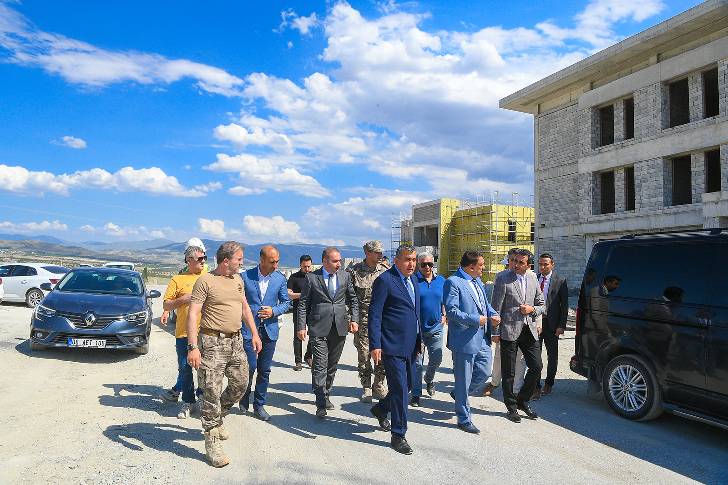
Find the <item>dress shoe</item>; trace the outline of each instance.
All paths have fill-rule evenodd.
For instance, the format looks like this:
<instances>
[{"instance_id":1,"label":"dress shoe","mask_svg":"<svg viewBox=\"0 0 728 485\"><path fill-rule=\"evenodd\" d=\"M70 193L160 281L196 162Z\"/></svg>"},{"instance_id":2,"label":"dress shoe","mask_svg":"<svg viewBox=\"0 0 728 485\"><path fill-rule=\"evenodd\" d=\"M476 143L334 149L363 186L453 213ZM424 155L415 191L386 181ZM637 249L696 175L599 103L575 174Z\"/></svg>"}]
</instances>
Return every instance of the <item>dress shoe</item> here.
<instances>
[{"instance_id":1,"label":"dress shoe","mask_svg":"<svg viewBox=\"0 0 728 485\"><path fill-rule=\"evenodd\" d=\"M391 439L391 447L397 452L402 454L409 455L413 453L412 449L404 437L393 435Z\"/></svg>"},{"instance_id":2,"label":"dress shoe","mask_svg":"<svg viewBox=\"0 0 728 485\"><path fill-rule=\"evenodd\" d=\"M270 421L271 417L270 416L265 409L261 406L260 408L254 409L253 414L254 417L263 421Z\"/></svg>"},{"instance_id":3,"label":"dress shoe","mask_svg":"<svg viewBox=\"0 0 728 485\"><path fill-rule=\"evenodd\" d=\"M302 369L303 368L301 363L299 361L298 364L297 362L293 368L294 371L301 371Z\"/></svg>"},{"instance_id":4,"label":"dress shoe","mask_svg":"<svg viewBox=\"0 0 728 485\"><path fill-rule=\"evenodd\" d=\"M309 357L304 359L306 363L309 368L312 368L312 357Z\"/></svg>"},{"instance_id":5,"label":"dress shoe","mask_svg":"<svg viewBox=\"0 0 728 485\"><path fill-rule=\"evenodd\" d=\"M507 417L510 420L515 423L519 423L521 422L521 418L517 411L513 410L508 412Z\"/></svg>"},{"instance_id":6,"label":"dress shoe","mask_svg":"<svg viewBox=\"0 0 728 485\"><path fill-rule=\"evenodd\" d=\"M247 402L243 400L242 399L239 403L240 409L243 411L248 412L249 410L249 401Z\"/></svg>"},{"instance_id":7,"label":"dress shoe","mask_svg":"<svg viewBox=\"0 0 728 485\"><path fill-rule=\"evenodd\" d=\"M327 416L327 412L325 407L318 407L316 411L316 416L319 418L323 418Z\"/></svg>"},{"instance_id":8,"label":"dress shoe","mask_svg":"<svg viewBox=\"0 0 728 485\"><path fill-rule=\"evenodd\" d=\"M476 434L480 434L480 430L470 422L462 424L457 424L458 428L468 433Z\"/></svg>"},{"instance_id":9,"label":"dress shoe","mask_svg":"<svg viewBox=\"0 0 728 485\"><path fill-rule=\"evenodd\" d=\"M413 396L410 400L410 406L415 407L420 407L420 398L418 397Z\"/></svg>"},{"instance_id":10,"label":"dress shoe","mask_svg":"<svg viewBox=\"0 0 728 485\"><path fill-rule=\"evenodd\" d=\"M541 389L537 387L533 392L530 398L532 400L539 400L542 394Z\"/></svg>"},{"instance_id":11,"label":"dress shoe","mask_svg":"<svg viewBox=\"0 0 728 485\"><path fill-rule=\"evenodd\" d=\"M483 396L486 397L492 396L491 395L492 393L495 388L494 384L488 383L485 388L483 392Z\"/></svg>"},{"instance_id":12,"label":"dress shoe","mask_svg":"<svg viewBox=\"0 0 728 485\"><path fill-rule=\"evenodd\" d=\"M426 390L429 396L432 397L434 396L435 392L435 387L434 382L428 382L430 383L426 383Z\"/></svg>"},{"instance_id":13,"label":"dress shoe","mask_svg":"<svg viewBox=\"0 0 728 485\"><path fill-rule=\"evenodd\" d=\"M373 416L378 420L380 428L385 431L391 431L391 425L387 417L387 413L384 412L378 405L374 405L370 410Z\"/></svg>"},{"instance_id":14,"label":"dress shoe","mask_svg":"<svg viewBox=\"0 0 728 485\"><path fill-rule=\"evenodd\" d=\"M548 395L552 393L552 385L546 384L545 384L541 392L541 395Z\"/></svg>"},{"instance_id":15,"label":"dress shoe","mask_svg":"<svg viewBox=\"0 0 728 485\"><path fill-rule=\"evenodd\" d=\"M529 419L536 420L538 417L537 413L533 411L528 402L517 403L517 409L523 411Z\"/></svg>"},{"instance_id":16,"label":"dress shoe","mask_svg":"<svg viewBox=\"0 0 728 485\"><path fill-rule=\"evenodd\" d=\"M455 395L454 390L449 393L450 397L454 400L452 401L456 401L456 399Z\"/></svg>"},{"instance_id":17,"label":"dress shoe","mask_svg":"<svg viewBox=\"0 0 728 485\"><path fill-rule=\"evenodd\" d=\"M334 406L330 400L328 396L325 399L325 408L328 410L333 410L334 408Z\"/></svg>"}]
</instances>

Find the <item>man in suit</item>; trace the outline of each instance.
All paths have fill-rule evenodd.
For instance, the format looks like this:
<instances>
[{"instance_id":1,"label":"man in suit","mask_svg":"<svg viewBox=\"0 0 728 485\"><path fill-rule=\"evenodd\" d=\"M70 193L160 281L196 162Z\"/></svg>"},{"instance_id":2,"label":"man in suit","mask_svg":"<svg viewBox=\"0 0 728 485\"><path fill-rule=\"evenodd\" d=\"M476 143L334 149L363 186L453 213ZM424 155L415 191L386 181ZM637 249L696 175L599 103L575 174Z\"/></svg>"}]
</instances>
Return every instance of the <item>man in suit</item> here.
<instances>
[{"instance_id":1,"label":"man in suit","mask_svg":"<svg viewBox=\"0 0 728 485\"><path fill-rule=\"evenodd\" d=\"M377 418L382 429L391 431L391 447L397 452L408 455L413 452L406 439L408 398L417 355L421 344L419 328L420 308L418 284L413 277L417 262L415 247L404 244L398 247L394 260L394 266L383 273L374 281L368 317L369 327L369 345L372 358L375 364L383 363L388 385L388 394L370 409L373 415ZM386 417L390 412L392 419L391 424Z\"/></svg>"},{"instance_id":2,"label":"man in suit","mask_svg":"<svg viewBox=\"0 0 728 485\"><path fill-rule=\"evenodd\" d=\"M269 421L270 417L264 407L273 358L279 333L278 317L287 311L291 304L288 294L285 276L277 270L280 258L278 249L271 245L261 247L259 265L242 273L246 298L249 303L262 344L262 349L257 356L253 350L251 340L252 336L247 328L243 329L244 344L249 363L249 378L247 388L240 402L240 407L248 411L252 384L252 378L257 369L253 406L253 416L264 421Z\"/></svg>"},{"instance_id":3,"label":"man in suit","mask_svg":"<svg viewBox=\"0 0 728 485\"><path fill-rule=\"evenodd\" d=\"M558 362L558 350L559 336L564 333L568 314L568 288L566 279L558 275L554 270L555 262L552 255L548 253L542 253L538 259L539 272L538 279L540 288L544 296L546 310L543 316L543 328L539 341L540 347L546 346L547 354L547 373L543 389L541 389L540 375L534 398L550 394L554 385Z\"/></svg>"},{"instance_id":4,"label":"man in suit","mask_svg":"<svg viewBox=\"0 0 728 485\"><path fill-rule=\"evenodd\" d=\"M537 415L532 409L528 402L534 391L542 369L539 335L542 329L541 325L536 323L535 317L545 312L544 300L535 273L529 271L530 250L518 249L509 256L509 269L500 272L496 277L493 293L493 306L500 315L502 320L499 330L500 335L502 379L504 402L508 411L507 418L514 422L522 421L517 410L522 410L529 419L537 419ZM523 386L516 397L513 391L513 385L517 352L520 347L528 368Z\"/></svg>"},{"instance_id":5,"label":"man in suit","mask_svg":"<svg viewBox=\"0 0 728 485\"><path fill-rule=\"evenodd\" d=\"M457 272L448 278L444 288L445 307L448 321L448 333L447 346L453 353L455 389L451 396L455 399L458 427L465 432L479 434L479 430L473 423L467 395L472 392L471 384L480 382L484 385L490 373L491 343L491 326L497 326L500 322L499 314L489 305L481 279L484 266L484 258L475 251L468 251L463 254L460 267Z\"/></svg>"},{"instance_id":6,"label":"man in suit","mask_svg":"<svg viewBox=\"0 0 728 485\"><path fill-rule=\"evenodd\" d=\"M298 337L302 342L309 334L313 352L312 369L312 384L317 406L316 416L322 418L334 407L330 400L330 392L333 384L338 362L341 355L348 332L355 333L358 329L359 311L358 302L349 273L341 268L341 255L336 247L328 247L323 250L322 259L323 267L306 275L306 280L299 301L296 328Z\"/></svg>"}]
</instances>

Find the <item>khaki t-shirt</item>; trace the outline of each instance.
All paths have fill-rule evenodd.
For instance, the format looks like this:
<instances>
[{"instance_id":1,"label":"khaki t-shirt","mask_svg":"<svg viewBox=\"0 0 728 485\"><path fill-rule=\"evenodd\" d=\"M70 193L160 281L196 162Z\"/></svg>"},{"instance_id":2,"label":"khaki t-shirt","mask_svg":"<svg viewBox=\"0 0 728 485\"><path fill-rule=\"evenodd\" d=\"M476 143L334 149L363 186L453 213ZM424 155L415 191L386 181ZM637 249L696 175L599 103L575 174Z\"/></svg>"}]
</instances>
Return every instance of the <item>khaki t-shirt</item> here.
<instances>
[{"instance_id":1,"label":"khaki t-shirt","mask_svg":"<svg viewBox=\"0 0 728 485\"><path fill-rule=\"evenodd\" d=\"M202 304L200 328L221 332L231 333L241 330L242 321L243 281L237 273L231 277L219 276L213 273L207 273L200 276L193 287L191 301Z\"/></svg>"}]
</instances>

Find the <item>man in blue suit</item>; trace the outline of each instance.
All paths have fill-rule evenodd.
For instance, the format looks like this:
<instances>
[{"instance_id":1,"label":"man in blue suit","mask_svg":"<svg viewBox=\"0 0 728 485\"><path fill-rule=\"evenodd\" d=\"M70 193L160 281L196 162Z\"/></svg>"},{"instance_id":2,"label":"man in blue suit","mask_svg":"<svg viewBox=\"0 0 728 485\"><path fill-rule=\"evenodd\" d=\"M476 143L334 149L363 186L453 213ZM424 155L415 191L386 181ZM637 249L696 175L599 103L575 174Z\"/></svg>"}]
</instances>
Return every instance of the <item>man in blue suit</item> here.
<instances>
[{"instance_id":1,"label":"man in blue suit","mask_svg":"<svg viewBox=\"0 0 728 485\"><path fill-rule=\"evenodd\" d=\"M288 294L286 277L277 270L280 258L278 250L273 245L266 245L260 249L260 264L242 273L246 297L254 317L256 326L262 342L262 348L257 357L252 345L250 332L247 328L243 329L244 344L249 363L249 379L247 389L240 402L241 408L248 410L253 376L257 368L257 373L253 404L253 413L256 418L269 422L270 418L264 407L273 358L279 333L278 317L287 311L291 303Z\"/></svg>"},{"instance_id":2,"label":"man in blue suit","mask_svg":"<svg viewBox=\"0 0 728 485\"><path fill-rule=\"evenodd\" d=\"M421 344L419 329L420 307L417 281L412 278L416 268L417 258L414 247L409 245L400 245L397 249L393 267L381 274L374 282L369 310L369 325L370 353L375 364L383 363L388 384L388 392L385 398L371 408L372 414L377 418L382 429L391 431L391 446L396 452L410 455L413 450L406 441L408 397L416 360ZM390 426L387 416L390 412L392 419Z\"/></svg>"},{"instance_id":3,"label":"man in blue suit","mask_svg":"<svg viewBox=\"0 0 728 485\"><path fill-rule=\"evenodd\" d=\"M448 322L448 335L447 346L453 353L455 389L451 396L455 399L458 427L466 432L478 434L479 430L472 422L468 394L472 391L470 382L484 384L488 377L489 369L491 334L491 326L497 326L500 322L500 316L489 304L481 279L485 259L475 251L467 251L462 255L460 268L445 283L444 292L445 306Z\"/></svg>"}]
</instances>

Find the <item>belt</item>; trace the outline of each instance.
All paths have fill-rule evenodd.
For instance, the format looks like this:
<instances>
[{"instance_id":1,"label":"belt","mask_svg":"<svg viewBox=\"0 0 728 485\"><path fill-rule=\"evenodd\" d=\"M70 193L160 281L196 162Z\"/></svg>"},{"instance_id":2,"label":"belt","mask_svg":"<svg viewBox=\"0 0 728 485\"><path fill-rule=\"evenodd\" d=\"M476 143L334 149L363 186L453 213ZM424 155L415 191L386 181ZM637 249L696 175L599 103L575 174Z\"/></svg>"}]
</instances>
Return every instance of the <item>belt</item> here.
<instances>
[{"instance_id":1,"label":"belt","mask_svg":"<svg viewBox=\"0 0 728 485\"><path fill-rule=\"evenodd\" d=\"M233 338L240 334L240 331L229 333L222 332L204 328L200 328L200 333L202 334L219 337L222 338Z\"/></svg>"}]
</instances>

